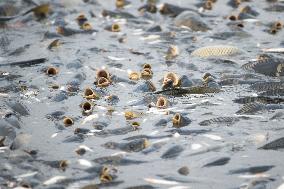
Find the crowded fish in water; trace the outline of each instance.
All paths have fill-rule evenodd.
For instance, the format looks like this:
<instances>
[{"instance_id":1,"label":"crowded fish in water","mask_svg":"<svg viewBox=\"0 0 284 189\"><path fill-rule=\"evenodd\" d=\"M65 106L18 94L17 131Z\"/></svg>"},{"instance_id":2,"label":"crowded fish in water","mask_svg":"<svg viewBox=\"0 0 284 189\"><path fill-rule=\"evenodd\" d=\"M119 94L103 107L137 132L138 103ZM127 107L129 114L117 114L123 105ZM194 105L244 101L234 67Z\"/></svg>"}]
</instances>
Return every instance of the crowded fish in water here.
<instances>
[{"instance_id":1,"label":"crowded fish in water","mask_svg":"<svg viewBox=\"0 0 284 189\"><path fill-rule=\"evenodd\" d=\"M101 188L145 189L159 188L180 189L200 188L279 189L284 188L284 52L284 0L101 0L1 0L0 5L0 180L0 188L92 189Z\"/></svg>"}]
</instances>

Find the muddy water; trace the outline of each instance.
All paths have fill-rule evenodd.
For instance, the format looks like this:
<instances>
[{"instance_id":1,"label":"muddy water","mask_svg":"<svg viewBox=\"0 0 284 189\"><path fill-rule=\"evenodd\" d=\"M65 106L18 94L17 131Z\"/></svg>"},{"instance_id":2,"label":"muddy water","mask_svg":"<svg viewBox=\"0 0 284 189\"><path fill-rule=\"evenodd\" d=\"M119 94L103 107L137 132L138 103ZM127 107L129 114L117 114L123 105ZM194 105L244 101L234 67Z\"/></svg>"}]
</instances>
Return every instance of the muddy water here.
<instances>
[{"instance_id":1,"label":"muddy water","mask_svg":"<svg viewBox=\"0 0 284 189\"><path fill-rule=\"evenodd\" d=\"M173 18L157 14L146 13L142 15L136 10L146 3L135 1L123 10L138 17L134 19L103 18L101 14L102 9L115 10L115 2L108 0L90 4L79 1L58 2L51 2L52 15L38 23L32 14L8 23L6 27L1 29L1 38L9 42L1 45L0 64L40 58L48 58L45 63L29 67L1 66L1 113L3 124L14 129L20 140L20 146L15 149L7 149L17 138L6 139L0 154L0 188L12 188L27 182L32 188L80 188L86 185L95 184L99 187L122 188L137 186L148 188L275 188L283 183L283 150L262 150L258 148L271 141L283 137L283 109L266 110L241 117L235 113L244 105L233 102L236 98L255 95L257 91L251 89L249 84L222 86L222 92L214 94L188 95L181 97L166 96L170 103L169 108L162 110L147 106L152 102L156 103L157 95L147 92L137 92L135 89L146 81L131 82L128 77L130 71L141 71L143 64L148 63L152 66L153 76L151 80L160 92L162 85L161 80L167 72L174 72L181 76L185 75L193 81L194 85L202 85L202 75L209 71L219 82L224 75L241 75L251 72L258 81L280 81L281 77L270 77L241 69L241 66L262 53L261 49L283 47L284 31L280 30L277 34L273 35L267 32L269 22L283 20L284 13L267 11L264 9L275 4L264 1L243 2L238 9L234 9L224 0L220 0L215 3L212 10L203 12L202 20L212 29L205 32L194 32L187 28L178 28L173 25ZM144 162L127 165L106 165L117 169L113 181L102 185L96 170L90 171L91 167L98 167L103 165L92 160L98 158L118 154L127 159ZM235 63L215 62L211 59L193 57L189 54L198 48L212 45L232 45L242 50L242 54L221 58ZM85 14L89 22L97 32L90 34L77 34L67 37L61 36L48 39L44 37L45 32L56 33L57 19L64 18L69 28L79 29L75 19L81 13ZM144 150L137 152L125 152L121 149L107 149L102 145L108 142L127 143L126 138L141 136L148 138L149 144ZM224 17L237 13L239 9L246 5L250 6L260 14L253 20L244 20L242 29L231 29L227 24L232 22ZM130 125L134 121L140 122L139 129L128 133L117 133L106 135L98 135L100 131L76 135L73 129L80 128L94 130L96 125L106 125L105 130L112 130ZM86 87L90 87L101 94L101 98L94 101L95 105L91 116L82 115L80 104L85 101L82 94ZM102 89L95 86L96 69L106 68L111 74L121 78L108 87ZM171 119L178 111L192 120L189 125L180 129L173 127ZM199 122L218 117L234 117L240 120L232 124L220 123L200 127ZM198 10L197 1L167 0L158 2L158 5L165 2ZM22 103L29 111L29 115L22 116L6 104L10 101ZM166 63L165 56L169 45L177 45L180 51L179 55L172 61ZM12 124L7 124L6 112L12 112L17 116L21 127L16 129ZM58 168L49 166L48 161L68 160L68 166L64 171ZM219 39L212 37L228 31L241 31L244 35ZM162 158L164 153L176 145L183 149L171 158ZM124 116L124 111L136 111L142 113L141 117L127 121ZM121 32L115 33L103 29L114 22L121 24ZM56 66L60 72L55 76L47 76L44 71L49 66ZM71 94L66 92L70 82L78 82L79 91ZM46 48L57 37L63 44L51 51ZM80 156L74 151L82 144L90 148L84 155ZM64 115L74 118L74 124L69 127L64 127L63 121ZM203 166L224 157L230 160L218 166ZM43 183L54 176L64 176L66 180L56 183ZM147 28L160 24L163 32L146 32ZM189 169L189 175L180 175L177 170L186 165ZM51 119L49 115L57 110L64 113L57 119ZM265 169L266 166L273 166L265 171L246 171L247 168L258 167ZM114 94L120 99L116 102L107 102L106 97ZM79 159L88 160L91 164L81 165ZM128 39L125 43L119 43L118 39L124 36ZM167 125L156 124L162 119L168 120ZM51 84L58 84L60 89L50 89ZM37 155L29 155L26 150L35 150ZM8 80L6 74L20 76ZM269 119L277 113L281 115L279 119ZM175 32L175 38L168 37L168 32ZM17 3L25 9L32 5ZM141 55L131 53L129 49L140 52ZM93 12L97 17L91 18L89 11ZM14 54L9 54L20 48L21 52ZM272 55L284 58L282 53ZM113 107L113 113L107 110ZM22 137L23 133L30 137ZM1 130L1 136L6 134ZM174 154L174 149L168 153ZM35 174L21 176L27 173ZM157 144L162 144L156 149Z\"/></svg>"}]
</instances>

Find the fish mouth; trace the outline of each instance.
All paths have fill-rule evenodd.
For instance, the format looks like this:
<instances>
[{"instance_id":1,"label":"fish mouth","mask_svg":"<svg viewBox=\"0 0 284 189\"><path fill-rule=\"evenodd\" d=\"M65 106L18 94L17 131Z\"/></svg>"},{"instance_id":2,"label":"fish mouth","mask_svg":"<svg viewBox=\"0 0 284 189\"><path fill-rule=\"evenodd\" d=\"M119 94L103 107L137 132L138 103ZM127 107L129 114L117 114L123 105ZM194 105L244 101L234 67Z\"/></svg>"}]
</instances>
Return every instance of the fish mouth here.
<instances>
[{"instance_id":1,"label":"fish mouth","mask_svg":"<svg viewBox=\"0 0 284 189\"><path fill-rule=\"evenodd\" d=\"M100 77L97 82L97 86L100 87L106 87L110 85L110 81L106 78L102 77Z\"/></svg>"},{"instance_id":2,"label":"fish mouth","mask_svg":"<svg viewBox=\"0 0 284 189\"><path fill-rule=\"evenodd\" d=\"M70 117L65 117L63 120L64 125L67 127L68 127L74 124L74 122L72 118Z\"/></svg>"},{"instance_id":3,"label":"fish mouth","mask_svg":"<svg viewBox=\"0 0 284 189\"><path fill-rule=\"evenodd\" d=\"M101 69L103 70L98 70L96 74L96 77L99 78L104 77L102 78L110 79L110 73L108 71Z\"/></svg>"},{"instance_id":4,"label":"fish mouth","mask_svg":"<svg viewBox=\"0 0 284 189\"><path fill-rule=\"evenodd\" d=\"M49 67L48 69L47 67L46 73L47 75L52 76L57 75L59 71L58 70L57 68L53 67Z\"/></svg>"},{"instance_id":5,"label":"fish mouth","mask_svg":"<svg viewBox=\"0 0 284 189\"><path fill-rule=\"evenodd\" d=\"M164 78L162 88L164 90L170 88L172 88L179 87L181 83L180 79L181 78L174 73L172 72L168 73L164 76Z\"/></svg>"},{"instance_id":6,"label":"fish mouth","mask_svg":"<svg viewBox=\"0 0 284 189\"><path fill-rule=\"evenodd\" d=\"M173 125L173 126L178 127L180 127L181 123L181 116L178 112L177 115L176 113L172 119Z\"/></svg>"},{"instance_id":7,"label":"fish mouth","mask_svg":"<svg viewBox=\"0 0 284 189\"><path fill-rule=\"evenodd\" d=\"M167 99L163 97L159 97L156 104L156 107L162 109L167 108L168 104L168 103Z\"/></svg>"}]
</instances>

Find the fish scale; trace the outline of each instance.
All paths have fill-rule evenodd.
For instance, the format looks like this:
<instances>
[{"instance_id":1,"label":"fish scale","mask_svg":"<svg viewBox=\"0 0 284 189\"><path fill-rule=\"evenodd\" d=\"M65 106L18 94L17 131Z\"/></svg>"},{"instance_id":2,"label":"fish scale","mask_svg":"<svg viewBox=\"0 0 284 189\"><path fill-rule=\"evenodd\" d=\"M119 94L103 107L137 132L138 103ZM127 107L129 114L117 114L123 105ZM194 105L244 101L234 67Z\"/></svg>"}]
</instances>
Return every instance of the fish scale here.
<instances>
[{"instance_id":1,"label":"fish scale","mask_svg":"<svg viewBox=\"0 0 284 189\"><path fill-rule=\"evenodd\" d=\"M261 111L265 109L265 105L257 103L248 103L250 104L245 104L240 110L235 113L240 114L251 114L255 113L259 111Z\"/></svg>"},{"instance_id":2,"label":"fish scale","mask_svg":"<svg viewBox=\"0 0 284 189\"><path fill-rule=\"evenodd\" d=\"M160 91L155 92L155 94L160 94L174 96L181 96L189 94L201 94L212 93L216 93L221 92L221 90L216 88L212 88L204 86L193 86L195 87L185 88L178 88L168 89Z\"/></svg>"},{"instance_id":3,"label":"fish scale","mask_svg":"<svg viewBox=\"0 0 284 189\"><path fill-rule=\"evenodd\" d=\"M251 89L253 89L259 91L266 91L273 90L284 89L284 82L259 82L261 83L256 83L252 85L251 84Z\"/></svg>"},{"instance_id":4,"label":"fish scale","mask_svg":"<svg viewBox=\"0 0 284 189\"><path fill-rule=\"evenodd\" d=\"M214 118L206 120L205 120L199 123L199 125L203 126L207 126L213 124L232 124L240 120L238 119L240 118L232 117L216 117L218 118Z\"/></svg>"},{"instance_id":5,"label":"fish scale","mask_svg":"<svg viewBox=\"0 0 284 189\"><path fill-rule=\"evenodd\" d=\"M261 93L258 95L265 96L284 96L284 89L276 89L274 90L269 90Z\"/></svg>"},{"instance_id":6,"label":"fish scale","mask_svg":"<svg viewBox=\"0 0 284 189\"><path fill-rule=\"evenodd\" d=\"M220 56L224 56L235 55L241 53L240 49L236 48L238 47L222 45L217 45L219 46L208 46L200 48L192 52L191 55L199 57L203 57Z\"/></svg>"},{"instance_id":7,"label":"fish scale","mask_svg":"<svg viewBox=\"0 0 284 189\"><path fill-rule=\"evenodd\" d=\"M236 104L237 103L244 104L256 102L265 103L265 104L272 103L280 103L284 102L284 98L275 98L263 96L251 97L253 96L248 96L246 97L240 98L233 100Z\"/></svg>"},{"instance_id":8,"label":"fish scale","mask_svg":"<svg viewBox=\"0 0 284 189\"><path fill-rule=\"evenodd\" d=\"M259 60L253 61L250 62L243 65L242 68L246 70L254 70L255 72L270 76L276 76L278 64L279 65L284 63L284 59L282 59L271 57L267 57L269 58L264 58Z\"/></svg>"},{"instance_id":9,"label":"fish scale","mask_svg":"<svg viewBox=\"0 0 284 189\"><path fill-rule=\"evenodd\" d=\"M259 149L263 149L267 150L271 149L269 150L275 150L284 148L284 137L280 138L279 138L275 140L270 142L259 148Z\"/></svg>"},{"instance_id":10,"label":"fish scale","mask_svg":"<svg viewBox=\"0 0 284 189\"><path fill-rule=\"evenodd\" d=\"M240 110L235 113L238 114L253 114L259 112L259 111L270 110L283 109L284 107L284 105L282 104L268 104L264 105L266 104L254 103L248 103L250 104L245 104Z\"/></svg>"}]
</instances>

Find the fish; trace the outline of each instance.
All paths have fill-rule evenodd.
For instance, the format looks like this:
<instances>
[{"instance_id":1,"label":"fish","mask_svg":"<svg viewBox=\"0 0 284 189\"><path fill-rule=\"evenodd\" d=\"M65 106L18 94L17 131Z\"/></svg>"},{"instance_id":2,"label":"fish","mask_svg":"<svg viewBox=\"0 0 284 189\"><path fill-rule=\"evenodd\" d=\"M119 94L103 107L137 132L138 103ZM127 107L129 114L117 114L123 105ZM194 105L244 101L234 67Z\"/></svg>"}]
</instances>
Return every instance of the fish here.
<instances>
[{"instance_id":1,"label":"fish","mask_svg":"<svg viewBox=\"0 0 284 189\"><path fill-rule=\"evenodd\" d=\"M284 95L284 88L282 89L275 89L264 91L260 93L259 92L259 96L266 96L279 97L283 97Z\"/></svg>"},{"instance_id":2,"label":"fish","mask_svg":"<svg viewBox=\"0 0 284 189\"><path fill-rule=\"evenodd\" d=\"M277 53L284 53L284 48L269 48L265 49L262 49L263 52Z\"/></svg>"},{"instance_id":3,"label":"fish","mask_svg":"<svg viewBox=\"0 0 284 189\"><path fill-rule=\"evenodd\" d=\"M219 158L215 160L204 165L202 166L205 167L220 166L226 165L230 160L232 158L228 157L222 157L220 158Z\"/></svg>"},{"instance_id":4,"label":"fish","mask_svg":"<svg viewBox=\"0 0 284 189\"><path fill-rule=\"evenodd\" d=\"M176 129L168 130L167 132L173 133L177 133L181 135L194 135L203 134L211 131L212 130L202 129L185 129L180 128Z\"/></svg>"},{"instance_id":5,"label":"fish","mask_svg":"<svg viewBox=\"0 0 284 189\"><path fill-rule=\"evenodd\" d=\"M251 34L248 33L244 31L230 31L226 32L220 32L216 33L211 36L208 36L213 39L223 40L227 40L231 38L236 38L243 39L251 37Z\"/></svg>"},{"instance_id":6,"label":"fish","mask_svg":"<svg viewBox=\"0 0 284 189\"><path fill-rule=\"evenodd\" d=\"M155 189L156 187L149 185L138 185L136 186L131 186L124 189Z\"/></svg>"},{"instance_id":7,"label":"fish","mask_svg":"<svg viewBox=\"0 0 284 189\"><path fill-rule=\"evenodd\" d=\"M0 136L3 136L4 137L3 140L7 139L6 138L6 137L10 139L10 140L14 140L16 137L16 132L15 128L5 121L6 120L0 119Z\"/></svg>"},{"instance_id":8,"label":"fish","mask_svg":"<svg viewBox=\"0 0 284 189\"><path fill-rule=\"evenodd\" d=\"M71 136L66 137L63 141L63 143L68 143L72 142L81 143L83 142L85 137L84 136L83 134L79 133Z\"/></svg>"},{"instance_id":9,"label":"fish","mask_svg":"<svg viewBox=\"0 0 284 189\"><path fill-rule=\"evenodd\" d=\"M185 7L181 7L173 4L168 3L164 3L164 5L163 3L159 11L159 12L164 15L168 15L172 17L175 17L179 15L185 11L189 11L193 12L198 13L198 11L190 8Z\"/></svg>"},{"instance_id":10,"label":"fish","mask_svg":"<svg viewBox=\"0 0 284 189\"><path fill-rule=\"evenodd\" d=\"M121 127L114 129L103 130L94 134L97 136L101 136L103 137L115 135L122 135L135 131L139 130L139 126L135 125L131 125L129 126Z\"/></svg>"},{"instance_id":11,"label":"fish","mask_svg":"<svg viewBox=\"0 0 284 189\"><path fill-rule=\"evenodd\" d=\"M180 26L185 26L189 28L193 31L196 32L196 31L200 31L204 32L210 30L210 29L206 23L202 21L201 17L197 14L190 11L184 11L175 18L174 21L175 26L182 27Z\"/></svg>"},{"instance_id":12,"label":"fish","mask_svg":"<svg viewBox=\"0 0 284 189\"><path fill-rule=\"evenodd\" d=\"M172 119L173 126L178 128L186 126L190 124L191 122L191 120L187 117L179 113L176 113Z\"/></svg>"},{"instance_id":13,"label":"fish","mask_svg":"<svg viewBox=\"0 0 284 189\"><path fill-rule=\"evenodd\" d=\"M133 159L124 158L123 156L117 155L113 155L115 156L106 156L97 158L93 160L96 164L97 163L101 165L105 165L104 164L117 166L120 165L118 166L123 166L146 163L148 161L131 160Z\"/></svg>"},{"instance_id":14,"label":"fish","mask_svg":"<svg viewBox=\"0 0 284 189\"><path fill-rule=\"evenodd\" d=\"M272 57L267 57L269 58L264 58L254 61L250 61L250 62L243 65L242 64L242 68L247 70L251 69L258 73L260 73L269 76L275 77L277 73L277 69L278 65L284 64L284 59Z\"/></svg>"},{"instance_id":15,"label":"fish","mask_svg":"<svg viewBox=\"0 0 284 189\"><path fill-rule=\"evenodd\" d=\"M63 171L65 171L69 164L69 161L65 160L58 160L52 161L38 160L39 161L46 165L47 165L53 168L59 169Z\"/></svg>"},{"instance_id":16,"label":"fish","mask_svg":"<svg viewBox=\"0 0 284 189\"><path fill-rule=\"evenodd\" d=\"M274 165L266 165L264 166L256 166L245 168L243 168L232 170L229 171L229 174L240 174L247 173L256 174L266 172L275 167Z\"/></svg>"},{"instance_id":17,"label":"fish","mask_svg":"<svg viewBox=\"0 0 284 189\"><path fill-rule=\"evenodd\" d=\"M234 46L222 45L216 45L214 46L207 46L199 48L195 50L190 54L193 56L195 56L205 58L211 57L228 56L232 56L237 55L242 53L242 51L238 48Z\"/></svg>"},{"instance_id":18,"label":"fish","mask_svg":"<svg viewBox=\"0 0 284 189\"><path fill-rule=\"evenodd\" d=\"M258 95L260 96L250 96L246 97L238 98L232 101L236 102L234 103L245 104L257 102L267 104L277 104L282 103L284 102L284 98L270 97L266 96L262 96Z\"/></svg>"},{"instance_id":19,"label":"fish","mask_svg":"<svg viewBox=\"0 0 284 189\"><path fill-rule=\"evenodd\" d=\"M218 93L222 91L221 89L212 88L204 86L192 86L194 87L182 88L176 88L168 89L160 91L154 92L154 94L160 94L172 96L182 96L192 94L201 94L214 93Z\"/></svg>"},{"instance_id":20,"label":"fish","mask_svg":"<svg viewBox=\"0 0 284 189\"><path fill-rule=\"evenodd\" d=\"M108 149L118 149L122 150L126 152L137 152L141 151L149 146L149 141L146 139L137 139L126 143L108 142L102 145L104 147Z\"/></svg>"},{"instance_id":21,"label":"fish","mask_svg":"<svg viewBox=\"0 0 284 189\"><path fill-rule=\"evenodd\" d=\"M282 81L278 82L258 82L250 86L251 89L258 91L268 91L275 90L284 89L284 82L280 82Z\"/></svg>"},{"instance_id":22,"label":"fish","mask_svg":"<svg viewBox=\"0 0 284 189\"><path fill-rule=\"evenodd\" d=\"M146 4L138 8L139 13L140 12L144 12L155 13L159 10L158 9L155 4L151 3L146 3Z\"/></svg>"},{"instance_id":23,"label":"fish","mask_svg":"<svg viewBox=\"0 0 284 189\"><path fill-rule=\"evenodd\" d=\"M179 182L173 181L164 180L160 179L148 178L144 178L145 181L151 183L155 184L168 185L175 185L179 184Z\"/></svg>"},{"instance_id":24,"label":"fish","mask_svg":"<svg viewBox=\"0 0 284 189\"><path fill-rule=\"evenodd\" d=\"M31 138L31 135L22 133L19 134L15 137L17 138L15 138L10 146L11 151L12 150L16 150L19 149L23 147L30 142Z\"/></svg>"},{"instance_id":25,"label":"fish","mask_svg":"<svg viewBox=\"0 0 284 189\"><path fill-rule=\"evenodd\" d=\"M116 11L112 11L104 9L101 14L103 14L101 15L105 17L107 16L111 17L120 18L132 19L136 18L135 16L127 12L122 11L120 10Z\"/></svg>"},{"instance_id":26,"label":"fish","mask_svg":"<svg viewBox=\"0 0 284 189\"><path fill-rule=\"evenodd\" d=\"M43 185L48 186L48 185L52 185L63 181L67 180L67 177L65 176L55 176L43 182Z\"/></svg>"},{"instance_id":27,"label":"fish","mask_svg":"<svg viewBox=\"0 0 284 189\"><path fill-rule=\"evenodd\" d=\"M270 150L274 150L283 149L284 147L284 137L280 137L282 138L279 138L270 142L259 148L257 149Z\"/></svg>"},{"instance_id":28,"label":"fish","mask_svg":"<svg viewBox=\"0 0 284 189\"><path fill-rule=\"evenodd\" d=\"M265 105L258 103L247 103L249 104L245 104L241 109L236 112L236 114L254 114L258 112L266 110L265 109Z\"/></svg>"},{"instance_id":29,"label":"fish","mask_svg":"<svg viewBox=\"0 0 284 189\"><path fill-rule=\"evenodd\" d=\"M22 102L14 101L7 101L6 104L13 110L17 113L22 116L26 116L30 115L29 111L26 106L21 103Z\"/></svg>"},{"instance_id":30,"label":"fish","mask_svg":"<svg viewBox=\"0 0 284 189\"><path fill-rule=\"evenodd\" d=\"M189 174L189 168L186 166L184 166L178 169L178 173L182 175L186 175L185 176Z\"/></svg>"},{"instance_id":31,"label":"fish","mask_svg":"<svg viewBox=\"0 0 284 189\"><path fill-rule=\"evenodd\" d=\"M9 66L13 67L14 66L18 66L23 68L24 67L28 67L41 64L45 63L48 59L46 58L36 58L38 59L33 59L21 61L16 62L2 63L1 62L0 67L4 67L5 65L5 67Z\"/></svg>"},{"instance_id":32,"label":"fish","mask_svg":"<svg viewBox=\"0 0 284 189\"><path fill-rule=\"evenodd\" d=\"M222 124L231 125L239 121L240 121L240 119L236 117L216 117L218 118L214 118L206 120L200 122L199 125L204 126L208 126L212 124L219 124L217 125Z\"/></svg>"},{"instance_id":33,"label":"fish","mask_svg":"<svg viewBox=\"0 0 284 189\"><path fill-rule=\"evenodd\" d=\"M10 124L10 125L14 126L14 127L19 129L20 127L21 129L21 123L18 116L12 113L8 113L4 115L4 120Z\"/></svg>"},{"instance_id":34,"label":"fish","mask_svg":"<svg viewBox=\"0 0 284 189\"><path fill-rule=\"evenodd\" d=\"M165 152L162 154L161 158L164 159L173 159L179 156L184 150L184 148L183 147L179 145L176 145L170 148Z\"/></svg>"}]
</instances>

